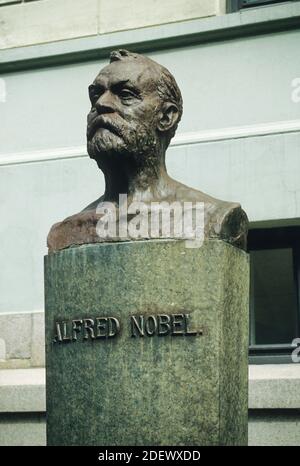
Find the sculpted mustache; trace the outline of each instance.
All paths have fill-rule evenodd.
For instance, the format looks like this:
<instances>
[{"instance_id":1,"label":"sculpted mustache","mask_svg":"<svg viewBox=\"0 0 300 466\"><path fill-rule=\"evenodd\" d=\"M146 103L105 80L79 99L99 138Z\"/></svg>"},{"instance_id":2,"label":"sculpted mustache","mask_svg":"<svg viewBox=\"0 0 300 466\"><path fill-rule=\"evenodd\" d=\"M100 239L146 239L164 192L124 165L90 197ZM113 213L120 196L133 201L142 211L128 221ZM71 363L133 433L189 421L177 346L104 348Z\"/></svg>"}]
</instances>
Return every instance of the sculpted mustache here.
<instances>
[{"instance_id":1,"label":"sculpted mustache","mask_svg":"<svg viewBox=\"0 0 300 466\"><path fill-rule=\"evenodd\" d=\"M113 121L106 118L104 120L103 116L99 116L92 120L91 122L88 126L88 137L92 137L98 128L105 128L111 131L117 135L122 137L123 133L122 128L121 129L120 125Z\"/></svg>"}]
</instances>

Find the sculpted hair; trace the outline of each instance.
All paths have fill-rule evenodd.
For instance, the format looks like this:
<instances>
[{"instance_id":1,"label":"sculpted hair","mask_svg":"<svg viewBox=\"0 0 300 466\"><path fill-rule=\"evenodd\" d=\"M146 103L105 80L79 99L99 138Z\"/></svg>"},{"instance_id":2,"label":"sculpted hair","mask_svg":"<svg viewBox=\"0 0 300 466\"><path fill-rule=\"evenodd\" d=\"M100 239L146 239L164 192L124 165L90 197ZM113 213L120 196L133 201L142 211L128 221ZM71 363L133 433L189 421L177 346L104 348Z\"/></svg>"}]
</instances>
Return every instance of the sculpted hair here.
<instances>
[{"instance_id":1,"label":"sculpted hair","mask_svg":"<svg viewBox=\"0 0 300 466\"><path fill-rule=\"evenodd\" d=\"M130 52L124 49L120 49L111 52L110 57L110 63L116 61L120 61L126 59L140 59L148 61L156 68L159 75L157 86L157 90L160 97L162 101L167 102L173 103L178 110L178 118L176 124L170 129L166 135L167 139L167 144L169 144L171 140L174 136L183 113L183 101L181 93L176 81L173 75L164 67L147 57L143 56L139 54Z\"/></svg>"}]
</instances>

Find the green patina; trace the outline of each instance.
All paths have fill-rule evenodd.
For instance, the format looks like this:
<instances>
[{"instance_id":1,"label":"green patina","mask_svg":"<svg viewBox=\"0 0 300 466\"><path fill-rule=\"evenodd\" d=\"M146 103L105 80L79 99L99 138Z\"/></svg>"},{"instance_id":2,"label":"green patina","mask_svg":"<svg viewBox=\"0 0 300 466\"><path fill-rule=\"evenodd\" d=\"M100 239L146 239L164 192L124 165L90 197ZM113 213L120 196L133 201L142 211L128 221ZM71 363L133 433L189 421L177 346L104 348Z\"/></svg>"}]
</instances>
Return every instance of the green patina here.
<instances>
[{"instance_id":1,"label":"green patina","mask_svg":"<svg viewBox=\"0 0 300 466\"><path fill-rule=\"evenodd\" d=\"M247 254L221 241L211 239L198 249L186 249L184 241L155 240L124 243L107 243L70 248L45 257L46 324L48 445L247 445L247 380L249 264ZM117 337L106 339L79 339L71 344L53 343L53 329L56 321L70 321L78 319L94 319L106 317L116 317L121 324ZM131 338L131 316L156 316L189 314L193 329L201 329L198 335L156 335Z\"/></svg>"}]
</instances>

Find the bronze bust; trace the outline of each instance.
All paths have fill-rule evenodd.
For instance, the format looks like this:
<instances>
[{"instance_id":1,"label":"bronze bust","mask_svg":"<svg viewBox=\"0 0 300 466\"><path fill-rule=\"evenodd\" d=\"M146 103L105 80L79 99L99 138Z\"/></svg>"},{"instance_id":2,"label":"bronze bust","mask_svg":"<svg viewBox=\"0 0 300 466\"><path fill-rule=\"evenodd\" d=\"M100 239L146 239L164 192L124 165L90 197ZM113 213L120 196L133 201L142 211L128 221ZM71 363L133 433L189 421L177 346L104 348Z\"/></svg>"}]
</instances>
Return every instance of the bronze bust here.
<instances>
[{"instance_id":1,"label":"bronze bust","mask_svg":"<svg viewBox=\"0 0 300 466\"><path fill-rule=\"evenodd\" d=\"M87 147L89 155L97 164L104 174L106 187L103 195L79 213L71 216L53 226L48 236L49 253L72 246L107 241L97 234L96 227L101 216L96 209L99 204L109 202L118 208L119 194L127 194L128 203L138 201L149 205L154 202L197 202L204 203L204 225L205 239L215 238L223 240L245 250L248 224L247 216L239 204L222 201L173 180L167 173L165 162L165 154L171 140L175 133L182 114L182 97L175 79L167 69L145 56L123 50L111 52L110 64L103 68L89 87L91 106L87 121ZM121 241L117 234L111 241Z\"/></svg>"}]
</instances>

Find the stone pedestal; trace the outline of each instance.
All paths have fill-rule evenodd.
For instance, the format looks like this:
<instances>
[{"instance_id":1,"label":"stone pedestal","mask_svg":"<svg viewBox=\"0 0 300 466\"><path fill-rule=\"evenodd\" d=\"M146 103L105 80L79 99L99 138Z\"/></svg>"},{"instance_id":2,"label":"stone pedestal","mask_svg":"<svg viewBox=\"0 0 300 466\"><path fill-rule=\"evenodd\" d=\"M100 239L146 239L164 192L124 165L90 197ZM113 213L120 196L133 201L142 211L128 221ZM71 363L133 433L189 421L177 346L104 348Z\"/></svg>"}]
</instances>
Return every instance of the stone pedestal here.
<instances>
[{"instance_id":1,"label":"stone pedestal","mask_svg":"<svg viewBox=\"0 0 300 466\"><path fill-rule=\"evenodd\" d=\"M247 443L248 287L248 258L246 253L218 240L207 241L200 249L186 249L184 241L159 240L89 245L67 249L45 257L47 404L47 445L242 445Z\"/></svg>"}]
</instances>

